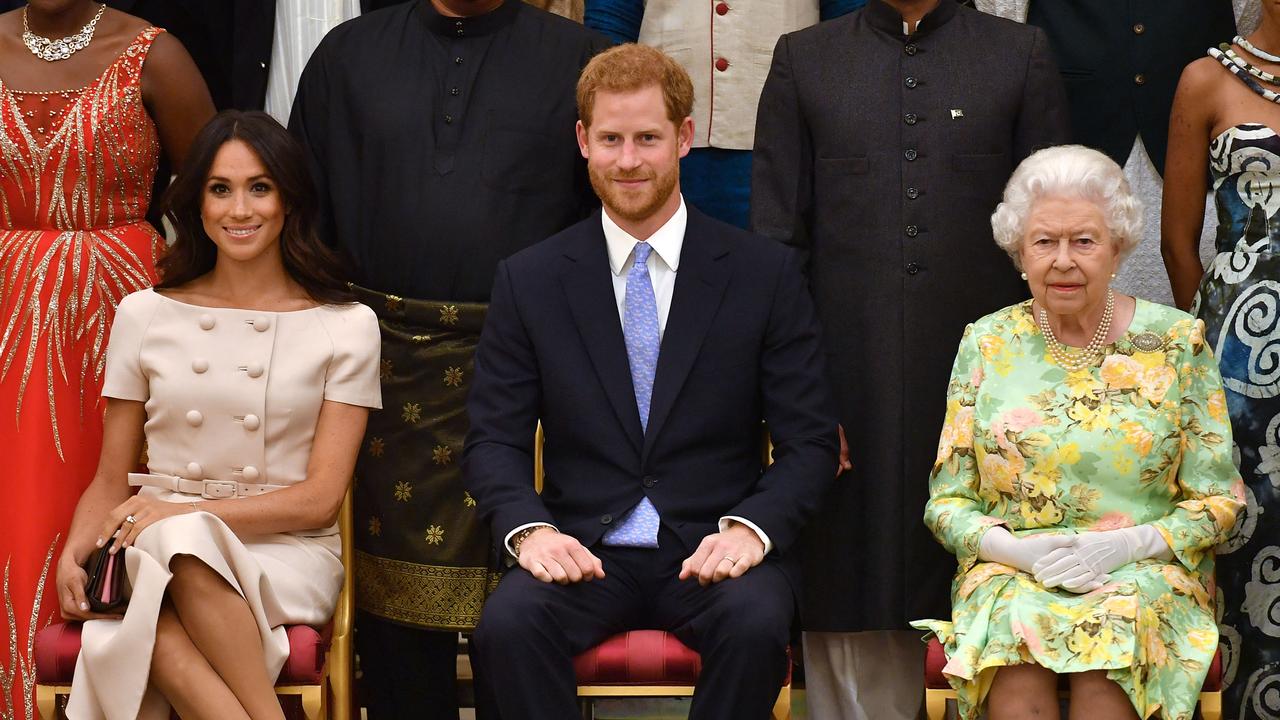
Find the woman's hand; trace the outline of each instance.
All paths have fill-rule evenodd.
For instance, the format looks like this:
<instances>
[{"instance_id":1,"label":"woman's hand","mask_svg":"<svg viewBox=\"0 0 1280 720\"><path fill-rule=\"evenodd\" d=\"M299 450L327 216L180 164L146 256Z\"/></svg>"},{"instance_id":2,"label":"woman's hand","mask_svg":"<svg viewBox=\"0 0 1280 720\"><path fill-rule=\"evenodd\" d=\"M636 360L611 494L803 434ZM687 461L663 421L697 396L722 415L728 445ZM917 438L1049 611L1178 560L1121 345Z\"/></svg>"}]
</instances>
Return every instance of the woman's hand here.
<instances>
[{"instance_id":1,"label":"woman's hand","mask_svg":"<svg viewBox=\"0 0 1280 720\"><path fill-rule=\"evenodd\" d=\"M134 495L109 512L97 541L98 548L110 542L109 552L113 554L134 544L138 535L147 527L165 518L193 511L193 507L186 503L172 503L159 500L149 496Z\"/></svg>"},{"instance_id":2,"label":"woman's hand","mask_svg":"<svg viewBox=\"0 0 1280 720\"><path fill-rule=\"evenodd\" d=\"M85 592L85 588L88 580L87 573L82 566L91 552L93 548L81 548L78 552L68 544L59 558L56 570L55 581L61 615L66 620L80 620L118 618L118 615L91 613ZM81 553L84 557L78 558Z\"/></svg>"}]
</instances>

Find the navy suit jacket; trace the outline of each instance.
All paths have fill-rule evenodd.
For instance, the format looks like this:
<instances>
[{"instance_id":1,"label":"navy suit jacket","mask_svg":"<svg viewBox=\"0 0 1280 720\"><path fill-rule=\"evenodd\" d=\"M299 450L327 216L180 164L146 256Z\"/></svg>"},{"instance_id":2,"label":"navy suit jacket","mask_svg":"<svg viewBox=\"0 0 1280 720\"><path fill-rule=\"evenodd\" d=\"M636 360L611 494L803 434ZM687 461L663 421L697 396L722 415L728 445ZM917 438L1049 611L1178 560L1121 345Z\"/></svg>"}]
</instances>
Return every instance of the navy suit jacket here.
<instances>
[{"instance_id":1,"label":"navy suit jacket","mask_svg":"<svg viewBox=\"0 0 1280 720\"><path fill-rule=\"evenodd\" d=\"M724 515L742 516L761 527L775 545L770 559L785 558L834 475L838 450L835 416L826 381L818 324L795 251L712 219L691 207L656 373L647 433L641 429L599 212L543 242L515 254L499 265L486 322L475 357L475 373L467 406L471 426L462 460L466 482L501 554L506 534L525 523L549 522L589 547L647 494L664 522L692 552ZM544 429L544 489L539 496L532 485L535 426L540 418ZM762 467L761 422L766 420L774 446L774 464Z\"/></svg>"}]
</instances>

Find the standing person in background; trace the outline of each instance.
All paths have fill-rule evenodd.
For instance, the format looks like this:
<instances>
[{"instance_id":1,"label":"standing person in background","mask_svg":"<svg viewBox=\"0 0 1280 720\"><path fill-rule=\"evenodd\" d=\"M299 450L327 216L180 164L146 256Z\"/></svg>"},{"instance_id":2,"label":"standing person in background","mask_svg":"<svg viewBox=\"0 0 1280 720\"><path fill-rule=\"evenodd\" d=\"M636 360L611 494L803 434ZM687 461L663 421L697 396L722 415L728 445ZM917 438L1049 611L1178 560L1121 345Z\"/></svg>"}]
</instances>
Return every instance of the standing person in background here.
<instances>
[{"instance_id":1,"label":"standing person in background","mask_svg":"<svg viewBox=\"0 0 1280 720\"><path fill-rule=\"evenodd\" d=\"M1223 648L1226 716L1245 719L1280 717L1280 627L1276 622L1277 587L1269 569L1280 545L1280 526L1273 521L1280 512L1280 467L1276 463L1280 409L1280 383L1275 374L1274 349L1280 341L1280 212L1273 195L1280 182L1280 81L1280 7L1270 2L1262 4L1262 21L1258 30L1188 65L1181 76L1171 116L1163 211L1162 248L1176 302L1206 322L1206 344L1214 350L1221 370L1248 505L1234 535L1220 547L1217 580L1222 595L1220 629ZM1205 191L1212 190L1217 219L1216 254L1206 274L1198 254Z\"/></svg>"},{"instance_id":2,"label":"standing person in background","mask_svg":"<svg viewBox=\"0 0 1280 720\"><path fill-rule=\"evenodd\" d=\"M853 469L838 480L807 531L802 618L809 703L815 717L856 719L913 718L920 710L924 645L906 623L917 617L946 617L954 558L940 551L917 518L928 497L928 479L944 409L937 399L946 390L952 347L970 320L1023 298L1025 290L992 243L989 217L1014 166L1035 149L1068 139L1066 99L1042 32L960 6L955 0L871 0L861 11L780 38L759 105L753 169L752 225L756 231L805 250L810 284L823 325L829 370Z\"/></svg>"},{"instance_id":3,"label":"standing person in background","mask_svg":"<svg viewBox=\"0 0 1280 720\"><path fill-rule=\"evenodd\" d=\"M751 182L751 157L758 101L768 68L766 58L780 35L850 12L862 6L866 0L724 0L708 4L676 0L586 0L584 24L621 42L636 42L658 48L677 60L691 76L695 89L693 150L681 160L682 186L690 202L714 218L744 228L748 226Z\"/></svg>"},{"instance_id":4,"label":"standing person in background","mask_svg":"<svg viewBox=\"0 0 1280 720\"><path fill-rule=\"evenodd\" d=\"M370 718L457 717L455 677L458 632L473 629L492 581L489 537L462 482L458 464L468 423L463 404L472 378L472 361L498 261L582 219L596 203L574 135L576 80L583 65L608 42L575 23L512 0L416 0L362 15L326 35L301 77L289 128L308 147L321 193L325 239L346 249L355 261L350 273L360 299L378 312L382 333L382 389L387 410L371 419L356 470L357 647Z\"/></svg>"},{"instance_id":5,"label":"standing person in background","mask_svg":"<svg viewBox=\"0 0 1280 720\"><path fill-rule=\"evenodd\" d=\"M213 109L199 73L179 41L139 19L86 0L37 0L0 16L0 226L0 358L0 442L6 466L5 498L0 504L0 556L4 594L0 617L0 717L30 720L35 716L33 634L56 616L57 599L49 589L52 562L79 495L92 478L101 442L104 405L99 401L107 333L122 296L152 284L163 241L146 219L158 153L180 158ZM55 51L49 40L71 38L68 51Z\"/></svg>"}]
</instances>

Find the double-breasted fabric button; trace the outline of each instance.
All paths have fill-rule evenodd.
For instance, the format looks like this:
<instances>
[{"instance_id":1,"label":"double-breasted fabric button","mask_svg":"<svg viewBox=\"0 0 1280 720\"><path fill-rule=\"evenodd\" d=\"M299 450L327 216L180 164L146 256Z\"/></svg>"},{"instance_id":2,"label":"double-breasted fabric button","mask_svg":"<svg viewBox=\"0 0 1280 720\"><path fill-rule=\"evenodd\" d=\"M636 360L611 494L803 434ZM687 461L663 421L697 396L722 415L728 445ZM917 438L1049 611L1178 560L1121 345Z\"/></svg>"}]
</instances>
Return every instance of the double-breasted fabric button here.
<instances>
[{"instance_id":1,"label":"double-breasted fabric button","mask_svg":"<svg viewBox=\"0 0 1280 720\"><path fill-rule=\"evenodd\" d=\"M196 358L192 360L192 371L198 374L204 374L209 368L209 364L207 359L201 358Z\"/></svg>"},{"instance_id":2,"label":"double-breasted fabric button","mask_svg":"<svg viewBox=\"0 0 1280 720\"><path fill-rule=\"evenodd\" d=\"M251 482L257 481L260 477L260 472L255 466L245 466L241 472L242 475L245 480Z\"/></svg>"},{"instance_id":3,"label":"double-breasted fabric button","mask_svg":"<svg viewBox=\"0 0 1280 720\"><path fill-rule=\"evenodd\" d=\"M729 68L730 64L728 60L722 57L716 59L714 65L717 70L721 72L725 71Z\"/></svg>"},{"instance_id":4,"label":"double-breasted fabric button","mask_svg":"<svg viewBox=\"0 0 1280 720\"><path fill-rule=\"evenodd\" d=\"M918 152L914 148L910 148L904 151L904 158L908 161L912 161L916 160L918 156Z\"/></svg>"},{"instance_id":5,"label":"double-breasted fabric button","mask_svg":"<svg viewBox=\"0 0 1280 720\"><path fill-rule=\"evenodd\" d=\"M243 424L246 430L251 431L255 431L260 427L261 423L260 418L253 414L247 414L243 420Z\"/></svg>"},{"instance_id":6,"label":"double-breasted fabric button","mask_svg":"<svg viewBox=\"0 0 1280 720\"><path fill-rule=\"evenodd\" d=\"M914 56L918 51L918 46L913 43L909 43L904 46L904 52L910 56Z\"/></svg>"},{"instance_id":7,"label":"double-breasted fabric button","mask_svg":"<svg viewBox=\"0 0 1280 720\"><path fill-rule=\"evenodd\" d=\"M918 122L918 118L917 114L913 113L906 113L904 116L904 122L909 125L914 125Z\"/></svg>"},{"instance_id":8,"label":"double-breasted fabric button","mask_svg":"<svg viewBox=\"0 0 1280 720\"><path fill-rule=\"evenodd\" d=\"M600 522L603 525L608 525L612 523L613 519L612 515L608 514L601 515Z\"/></svg>"},{"instance_id":9,"label":"double-breasted fabric button","mask_svg":"<svg viewBox=\"0 0 1280 720\"><path fill-rule=\"evenodd\" d=\"M715 12L719 15L723 16L727 14L730 8L728 4L724 2L719 2L715 7Z\"/></svg>"},{"instance_id":10,"label":"double-breasted fabric button","mask_svg":"<svg viewBox=\"0 0 1280 720\"><path fill-rule=\"evenodd\" d=\"M910 187L906 189L906 194L908 198L913 200L919 198L920 192L916 187Z\"/></svg>"},{"instance_id":11,"label":"double-breasted fabric button","mask_svg":"<svg viewBox=\"0 0 1280 720\"><path fill-rule=\"evenodd\" d=\"M906 265L906 270L908 274L915 275L921 270L920 266L917 263L911 262Z\"/></svg>"},{"instance_id":12,"label":"double-breasted fabric button","mask_svg":"<svg viewBox=\"0 0 1280 720\"><path fill-rule=\"evenodd\" d=\"M204 473L202 466L198 463L193 461L188 463L186 467L187 477L190 479L203 479Z\"/></svg>"},{"instance_id":13,"label":"double-breasted fabric button","mask_svg":"<svg viewBox=\"0 0 1280 720\"><path fill-rule=\"evenodd\" d=\"M197 410L191 410L186 413L186 420L188 424L194 427L198 427L202 425L203 421L203 416L201 412Z\"/></svg>"},{"instance_id":14,"label":"double-breasted fabric button","mask_svg":"<svg viewBox=\"0 0 1280 720\"><path fill-rule=\"evenodd\" d=\"M654 487L657 483L657 479L650 475L646 475L642 480L643 487L650 488Z\"/></svg>"},{"instance_id":15,"label":"double-breasted fabric button","mask_svg":"<svg viewBox=\"0 0 1280 720\"><path fill-rule=\"evenodd\" d=\"M918 236L919 230L916 225L907 225L905 230L906 235L913 238Z\"/></svg>"},{"instance_id":16,"label":"double-breasted fabric button","mask_svg":"<svg viewBox=\"0 0 1280 720\"><path fill-rule=\"evenodd\" d=\"M252 325L255 331L260 332L264 332L270 329L271 325L271 321L270 317L264 315L255 317L251 322Z\"/></svg>"},{"instance_id":17,"label":"double-breasted fabric button","mask_svg":"<svg viewBox=\"0 0 1280 720\"><path fill-rule=\"evenodd\" d=\"M907 88L915 88L918 84L918 80L913 76L908 76L904 81Z\"/></svg>"},{"instance_id":18,"label":"double-breasted fabric button","mask_svg":"<svg viewBox=\"0 0 1280 720\"><path fill-rule=\"evenodd\" d=\"M258 378L263 374L264 368L262 364L257 362L251 362L246 367L246 374L251 378Z\"/></svg>"},{"instance_id":19,"label":"double-breasted fabric button","mask_svg":"<svg viewBox=\"0 0 1280 720\"><path fill-rule=\"evenodd\" d=\"M216 322L212 314L204 313L198 317L198 323L201 328L202 329L207 331L212 330Z\"/></svg>"}]
</instances>

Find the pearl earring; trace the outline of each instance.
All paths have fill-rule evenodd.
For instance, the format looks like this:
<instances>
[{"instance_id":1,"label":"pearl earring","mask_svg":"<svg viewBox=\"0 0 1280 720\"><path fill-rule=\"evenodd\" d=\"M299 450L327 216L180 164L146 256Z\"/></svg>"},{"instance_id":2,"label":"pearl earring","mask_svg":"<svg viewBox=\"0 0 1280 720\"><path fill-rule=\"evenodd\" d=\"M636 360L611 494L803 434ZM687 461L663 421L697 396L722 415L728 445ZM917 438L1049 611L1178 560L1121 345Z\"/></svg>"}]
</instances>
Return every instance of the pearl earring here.
<instances>
[{"instance_id":1,"label":"pearl earring","mask_svg":"<svg viewBox=\"0 0 1280 720\"><path fill-rule=\"evenodd\" d=\"M1113 273L1110 275L1111 279L1115 279L1117 277L1115 273Z\"/></svg>"},{"instance_id":2,"label":"pearl earring","mask_svg":"<svg viewBox=\"0 0 1280 720\"><path fill-rule=\"evenodd\" d=\"M1021 279L1025 281L1028 280L1028 276L1026 272L1022 272L1021 275Z\"/></svg>"}]
</instances>

